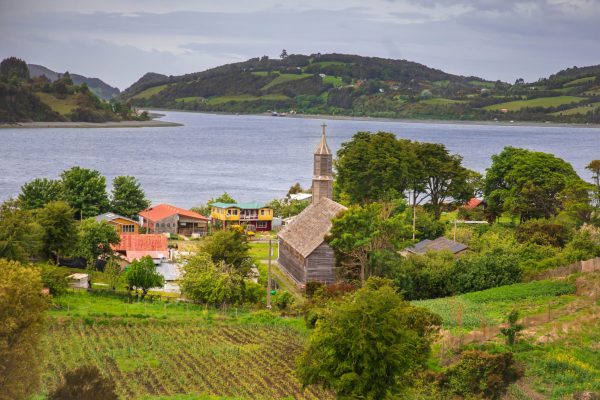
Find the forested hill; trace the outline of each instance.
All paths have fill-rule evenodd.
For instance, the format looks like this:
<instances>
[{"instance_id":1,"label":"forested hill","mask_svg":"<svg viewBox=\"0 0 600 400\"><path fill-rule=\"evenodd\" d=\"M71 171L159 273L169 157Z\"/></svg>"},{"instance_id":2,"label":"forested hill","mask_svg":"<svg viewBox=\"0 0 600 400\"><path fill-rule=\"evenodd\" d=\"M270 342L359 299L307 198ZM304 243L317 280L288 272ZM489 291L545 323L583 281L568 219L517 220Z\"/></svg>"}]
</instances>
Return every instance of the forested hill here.
<instances>
[{"instance_id":1,"label":"forested hill","mask_svg":"<svg viewBox=\"0 0 600 400\"><path fill-rule=\"evenodd\" d=\"M136 106L208 111L259 113L271 110L283 113L295 113L426 119L504 120L522 120L591 123L600 123L600 66L568 69L534 83L528 83L518 80L513 84L455 75L410 61L340 54L285 55L279 59L271 59L265 56L180 76L167 76L150 72L120 94L120 98Z\"/></svg>"},{"instance_id":2,"label":"forested hill","mask_svg":"<svg viewBox=\"0 0 600 400\"><path fill-rule=\"evenodd\" d=\"M120 91L118 88L110 86L99 78L90 78L77 74L71 73L70 76L74 84L77 85L86 84L92 92L102 99L109 100L119 95ZM30 75L31 78L40 77L43 75L51 81L53 82L58 80L62 74L61 74L41 65L32 64L28 64Z\"/></svg>"}]
</instances>

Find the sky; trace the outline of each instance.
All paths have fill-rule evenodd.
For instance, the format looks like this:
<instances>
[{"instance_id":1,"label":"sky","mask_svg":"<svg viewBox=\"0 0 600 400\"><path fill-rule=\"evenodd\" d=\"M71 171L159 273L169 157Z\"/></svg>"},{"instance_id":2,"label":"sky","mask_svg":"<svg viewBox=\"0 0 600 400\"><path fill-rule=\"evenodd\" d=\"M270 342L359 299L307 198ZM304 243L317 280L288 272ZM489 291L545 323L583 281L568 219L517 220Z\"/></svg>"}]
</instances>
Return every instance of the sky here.
<instances>
[{"instance_id":1,"label":"sky","mask_svg":"<svg viewBox=\"0 0 600 400\"><path fill-rule=\"evenodd\" d=\"M68 71L100 79L123 90L147 72L175 75L200 71L220 65L266 55L276 59L284 48L290 54L304 54L336 52L414 61L455 74L513 82L519 77L531 82L568 67L600 64L600 0L436 0L226 0L222 1L144 0L0 0L0 58L15 56L60 72Z\"/></svg>"}]
</instances>

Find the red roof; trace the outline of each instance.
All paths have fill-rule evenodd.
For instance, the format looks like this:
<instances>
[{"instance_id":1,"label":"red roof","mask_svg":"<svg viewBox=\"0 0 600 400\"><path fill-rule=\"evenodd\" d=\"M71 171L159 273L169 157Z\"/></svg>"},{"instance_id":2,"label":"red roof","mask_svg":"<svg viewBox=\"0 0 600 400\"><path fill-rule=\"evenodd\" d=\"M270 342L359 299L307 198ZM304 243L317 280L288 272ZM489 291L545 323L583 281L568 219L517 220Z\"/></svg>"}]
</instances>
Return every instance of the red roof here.
<instances>
[{"instance_id":1,"label":"red roof","mask_svg":"<svg viewBox=\"0 0 600 400\"><path fill-rule=\"evenodd\" d=\"M157 251L168 252L168 242L166 237L160 234L120 234L121 241L119 245L113 246L113 250L118 251Z\"/></svg>"},{"instance_id":2,"label":"red roof","mask_svg":"<svg viewBox=\"0 0 600 400\"><path fill-rule=\"evenodd\" d=\"M484 202L483 199L473 198L471 198L466 204L464 207L464 208L469 209L473 209L477 207L483 203Z\"/></svg>"},{"instance_id":3,"label":"red roof","mask_svg":"<svg viewBox=\"0 0 600 400\"><path fill-rule=\"evenodd\" d=\"M139 211L139 215L145 219L152 221L158 221L176 214L187 217L199 219L203 220L208 221L208 218L198 213L166 204L161 204L154 206L140 212Z\"/></svg>"}]
</instances>

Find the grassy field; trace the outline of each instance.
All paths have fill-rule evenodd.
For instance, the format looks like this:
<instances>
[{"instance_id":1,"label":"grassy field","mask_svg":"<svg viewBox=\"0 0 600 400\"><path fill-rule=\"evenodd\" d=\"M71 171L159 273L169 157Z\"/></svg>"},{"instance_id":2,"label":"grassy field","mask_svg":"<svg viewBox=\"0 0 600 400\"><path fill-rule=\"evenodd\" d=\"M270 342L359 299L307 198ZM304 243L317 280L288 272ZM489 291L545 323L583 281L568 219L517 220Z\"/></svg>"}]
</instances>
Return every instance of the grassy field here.
<instances>
[{"instance_id":1,"label":"grassy field","mask_svg":"<svg viewBox=\"0 0 600 400\"><path fill-rule=\"evenodd\" d=\"M445 329L461 327L468 330L485 326L497 325L504 322L508 313L514 309L519 310L522 316L535 315L547 311L549 306L553 309L573 301L575 289L573 284L562 281L537 281L535 282L515 284L447 298L417 301L412 304L424 307L440 315L443 320L443 325Z\"/></svg>"},{"instance_id":2,"label":"grassy field","mask_svg":"<svg viewBox=\"0 0 600 400\"><path fill-rule=\"evenodd\" d=\"M526 100L521 100L502 103L484 107L487 110L494 110L507 109L510 111L517 111L524 108L541 107L552 107L566 104L575 103L584 99L583 97L569 96L558 96L556 97L549 97Z\"/></svg>"},{"instance_id":3,"label":"grassy field","mask_svg":"<svg viewBox=\"0 0 600 400\"><path fill-rule=\"evenodd\" d=\"M322 79L323 83L333 85L333 87L339 87L344 85L343 79L340 77L334 76L330 76L328 75L323 78Z\"/></svg>"},{"instance_id":4,"label":"grassy field","mask_svg":"<svg viewBox=\"0 0 600 400\"><path fill-rule=\"evenodd\" d=\"M195 102L195 101L204 99L203 97L195 96L190 96L192 97L188 97L176 98L175 101L178 102L184 103L187 102Z\"/></svg>"},{"instance_id":5,"label":"grassy field","mask_svg":"<svg viewBox=\"0 0 600 400\"><path fill-rule=\"evenodd\" d=\"M465 103L465 101L459 100L455 100L443 98L430 98L432 99L428 99L420 101L420 103L431 105L443 105L456 104Z\"/></svg>"},{"instance_id":6,"label":"grassy field","mask_svg":"<svg viewBox=\"0 0 600 400\"><path fill-rule=\"evenodd\" d=\"M248 313L238 309L220 313L200 306L171 303L128 303L124 298L83 292L64 295L56 299L54 307L49 313L49 328L43 341L45 358L43 383L46 392L56 385L61 374L80 365L93 364L116 382L118 393L122 398L139 399L179 398L183 399L236 398L253 398L276 399L292 397L296 399L323 399L332 398L330 394L313 387L303 391L294 375L295 359L304 344L306 334L302 320L277 317L267 312Z\"/></svg>"},{"instance_id":7,"label":"grassy field","mask_svg":"<svg viewBox=\"0 0 600 400\"><path fill-rule=\"evenodd\" d=\"M568 82L563 85L563 87L572 87L580 85L591 82L593 82L596 78L592 76L593 77L585 77L573 80Z\"/></svg>"},{"instance_id":8,"label":"grassy field","mask_svg":"<svg viewBox=\"0 0 600 400\"><path fill-rule=\"evenodd\" d=\"M565 110L549 114L552 115L567 115L582 114L582 115L586 114L591 111L595 110L596 108L600 107L600 103L592 103L584 106L578 107L577 107Z\"/></svg>"},{"instance_id":9,"label":"grassy field","mask_svg":"<svg viewBox=\"0 0 600 400\"><path fill-rule=\"evenodd\" d=\"M76 95L69 95L64 99L60 99L49 93L41 92L36 92L35 95L39 97L41 101L45 103L54 111L58 112L59 114L66 115L70 113L74 109L77 107L77 100Z\"/></svg>"},{"instance_id":10,"label":"grassy field","mask_svg":"<svg viewBox=\"0 0 600 400\"><path fill-rule=\"evenodd\" d=\"M471 80L473 81L469 81L468 83L474 86L476 86L486 88L490 88L490 89L495 87L495 83L493 82L488 82L476 80Z\"/></svg>"},{"instance_id":11,"label":"grassy field","mask_svg":"<svg viewBox=\"0 0 600 400\"><path fill-rule=\"evenodd\" d=\"M132 97L132 99L145 99L149 98L163 90L167 85L165 84L166 85L161 85L149 88L139 93Z\"/></svg>"},{"instance_id":12,"label":"grassy field","mask_svg":"<svg viewBox=\"0 0 600 400\"><path fill-rule=\"evenodd\" d=\"M240 95L217 96L207 99L207 104L214 105L224 104L233 101L238 102L249 101L266 100L271 101L286 100L290 98L282 94L270 94L262 96L255 96L242 94Z\"/></svg>"},{"instance_id":13,"label":"grassy field","mask_svg":"<svg viewBox=\"0 0 600 400\"><path fill-rule=\"evenodd\" d=\"M261 88L261 90L267 90L275 86L288 82L307 78L313 76L312 74L307 74L304 73L300 74L280 74L273 80Z\"/></svg>"},{"instance_id":14,"label":"grassy field","mask_svg":"<svg viewBox=\"0 0 600 400\"><path fill-rule=\"evenodd\" d=\"M250 254L254 259L259 260L268 260L268 243L262 242L250 242ZM278 244L277 240L273 240L272 245L272 258L273 260L277 259L278 253Z\"/></svg>"}]
</instances>

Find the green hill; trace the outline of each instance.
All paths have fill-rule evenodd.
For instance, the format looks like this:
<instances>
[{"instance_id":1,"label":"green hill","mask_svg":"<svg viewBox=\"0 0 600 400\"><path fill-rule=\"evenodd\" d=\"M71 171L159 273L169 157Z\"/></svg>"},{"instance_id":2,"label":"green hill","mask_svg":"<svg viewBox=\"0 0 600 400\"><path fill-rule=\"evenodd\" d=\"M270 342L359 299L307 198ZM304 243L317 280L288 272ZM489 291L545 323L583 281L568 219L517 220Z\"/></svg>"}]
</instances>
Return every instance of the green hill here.
<instances>
[{"instance_id":1,"label":"green hill","mask_svg":"<svg viewBox=\"0 0 600 400\"><path fill-rule=\"evenodd\" d=\"M104 100L109 100L117 96L120 92L118 88L110 86L99 78L91 78L72 73L70 75L74 84L79 85L85 83L95 95ZM32 64L28 64L31 79L32 78L44 76L53 82L59 79L62 74L58 73L40 65Z\"/></svg>"},{"instance_id":2,"label":"green hill","mask_svg":"<svg viewBox=\"0 0 600 400\"><path fill-rule=\"evenodd\" d=\"M451 74L410 61L341 54L313 54L309 55L291 55L284 59L254 58L244 62L229 64L203 71L179 76L168 76L152 73L147 74L120 95L120 99L137 106L206 111L246 113L262 113L271 110L304 114L319 114L424 119L473 120L521 120L584 123L600 123L600 112L597 107L587 105L600 102L600 66L568 69L534 83L526 83L519 80L513 84Z\"/></svg>"}]
</instances>

